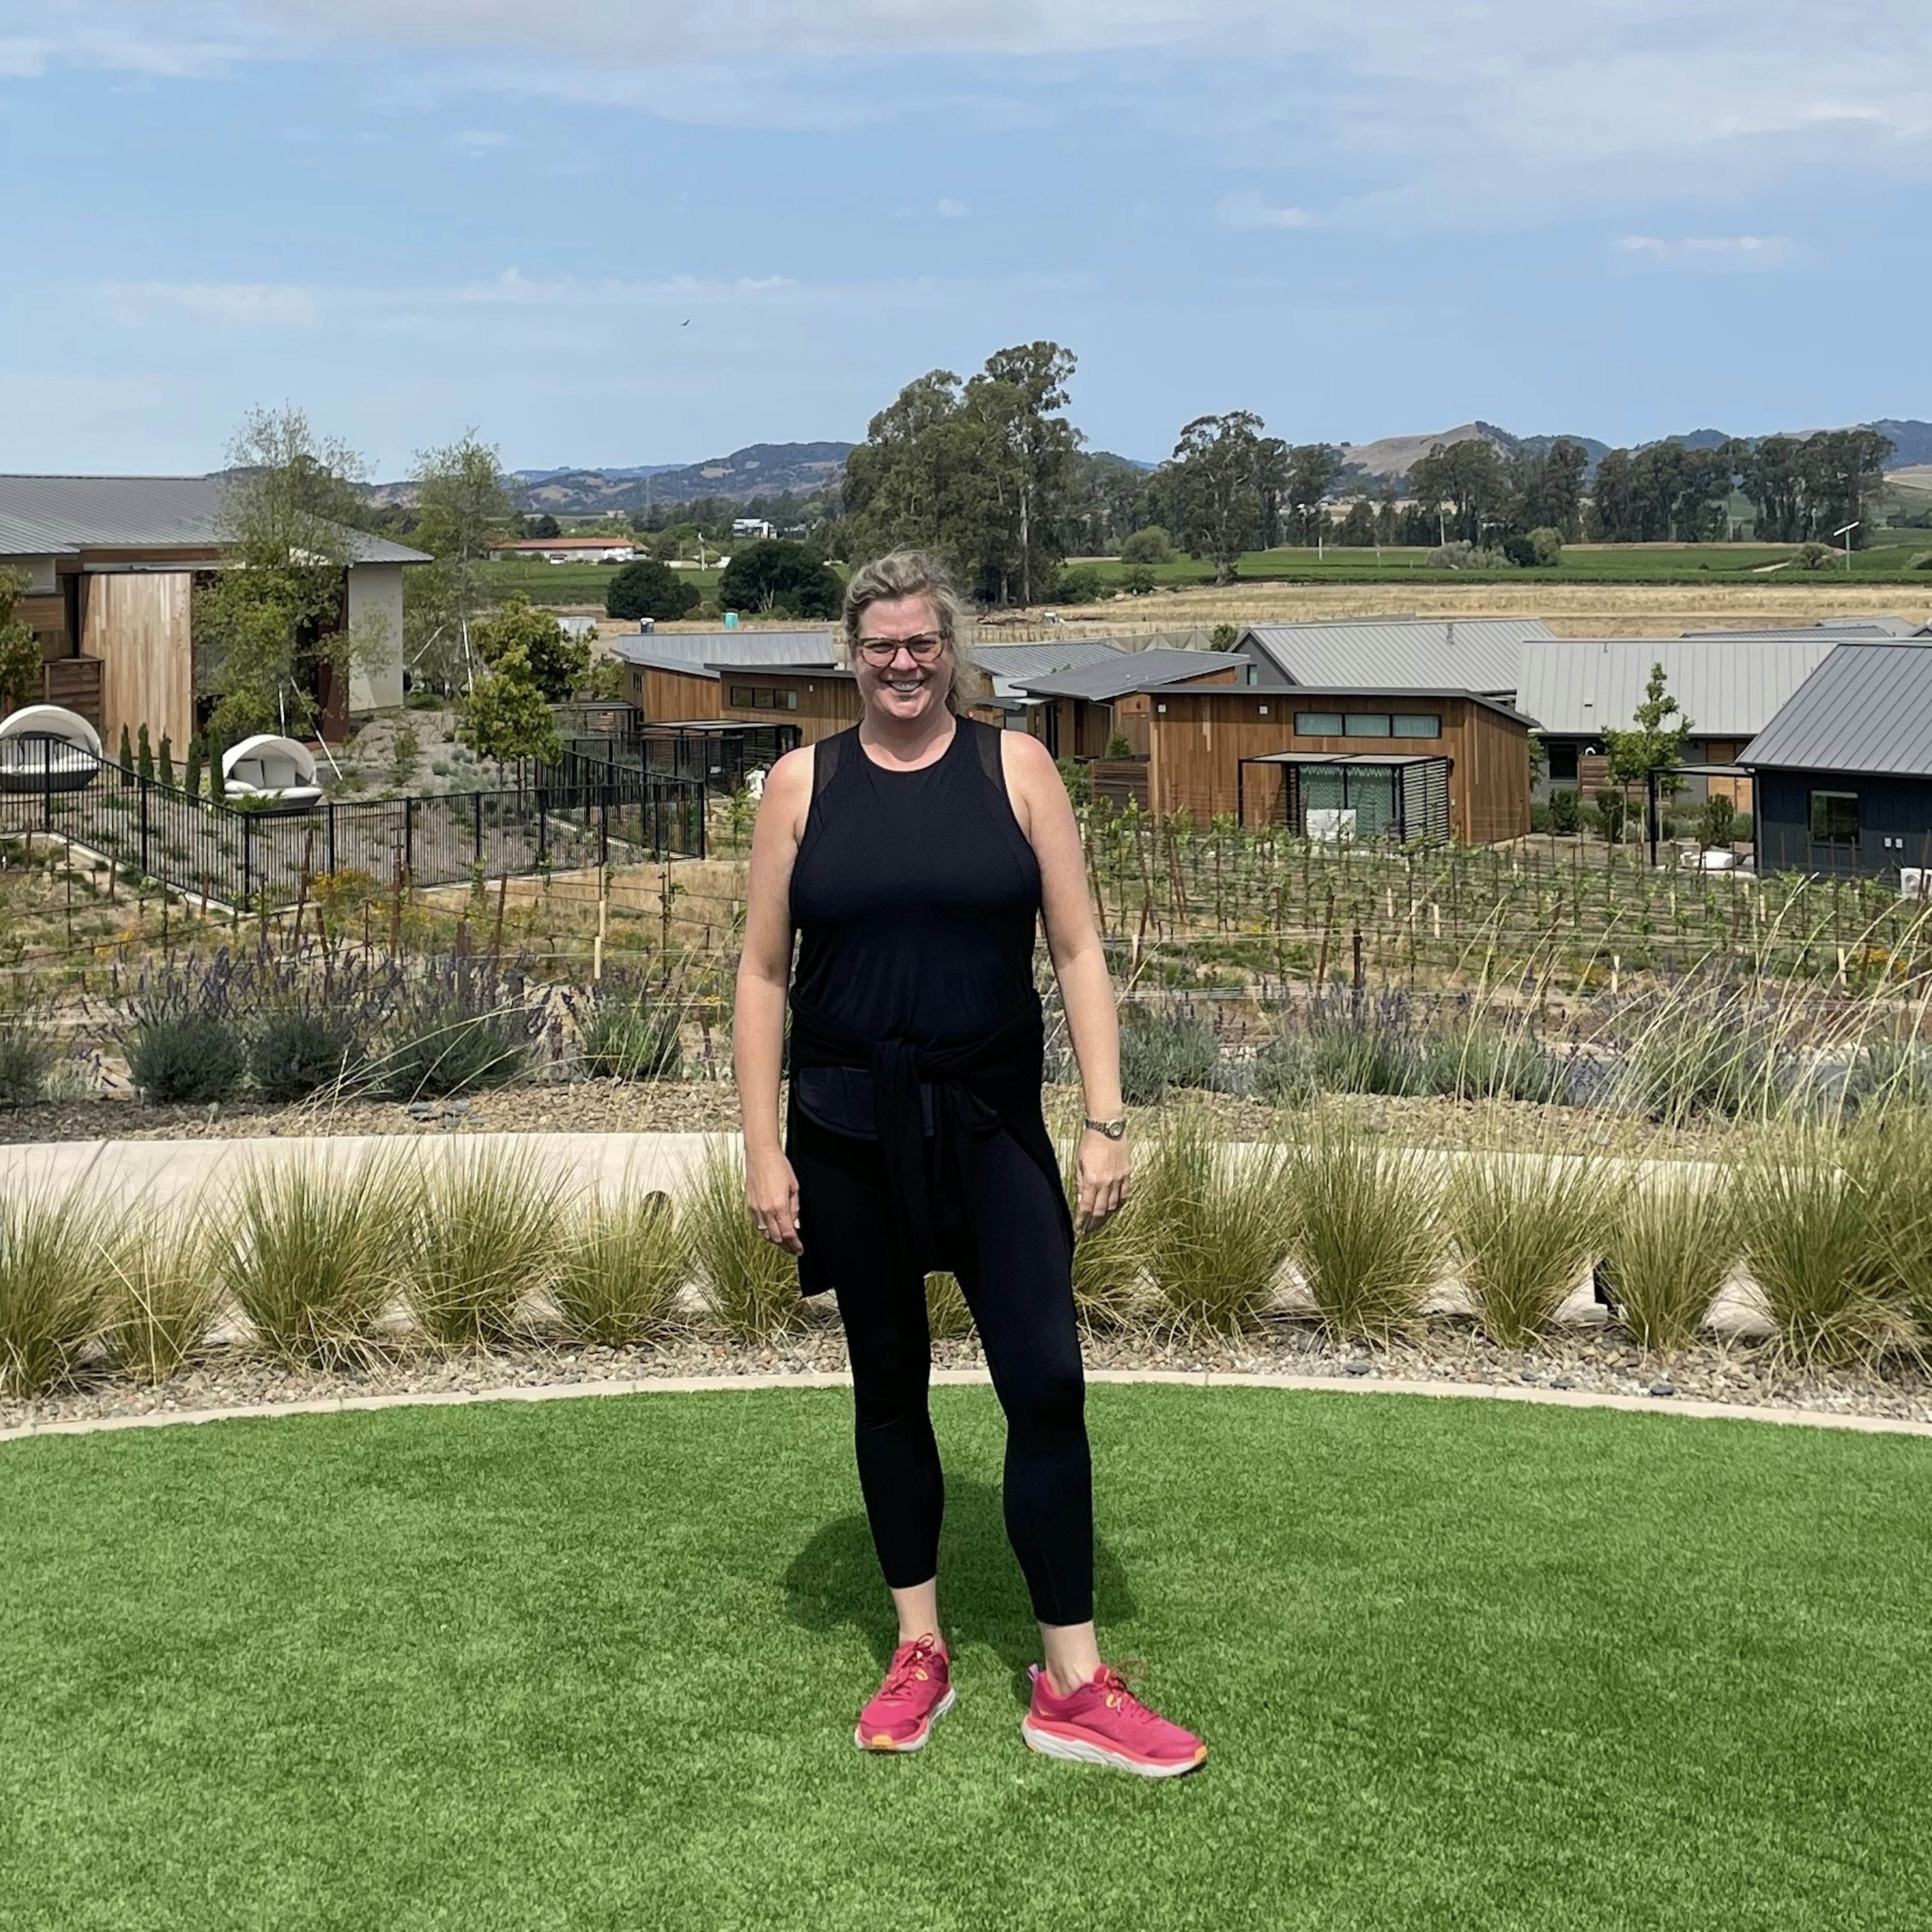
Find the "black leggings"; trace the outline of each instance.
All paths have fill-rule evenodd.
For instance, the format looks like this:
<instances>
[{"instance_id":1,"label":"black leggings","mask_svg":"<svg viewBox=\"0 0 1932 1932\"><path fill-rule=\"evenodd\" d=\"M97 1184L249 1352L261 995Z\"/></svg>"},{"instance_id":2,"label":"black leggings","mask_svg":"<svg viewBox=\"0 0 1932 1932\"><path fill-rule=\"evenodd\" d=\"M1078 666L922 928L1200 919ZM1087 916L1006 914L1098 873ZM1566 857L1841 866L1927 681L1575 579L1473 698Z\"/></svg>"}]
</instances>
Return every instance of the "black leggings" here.
<instances>
[{"instance_id":1,"label":"black leggings","mask_svg":"<svg viewBox=\"0 0 1932 1932\"><path fill-rule=\"evenodd\" d=\"M1005 1522L1039 1622L1054 1626L1084 1623L1093 1617L1091 1466L1084 1417L1084 1382L1065 1235L1046 1176L1004 1130L975 1144L971 1190L933 1182L934 1219L945 1253L971 1310L1008 1429L1004 1488ZM800 1119L789 1149L800 1191L800 1236L826 1258L843 1322L854 1382L856 1463L874 1546L888 1586L914 1587L935 1576L944 1497L942 1468L928 1410L930 1346L923 1280L906 1274L893 1258L882 1166L876 1142L834 1133Z\"/></svg>"}]
</instances>

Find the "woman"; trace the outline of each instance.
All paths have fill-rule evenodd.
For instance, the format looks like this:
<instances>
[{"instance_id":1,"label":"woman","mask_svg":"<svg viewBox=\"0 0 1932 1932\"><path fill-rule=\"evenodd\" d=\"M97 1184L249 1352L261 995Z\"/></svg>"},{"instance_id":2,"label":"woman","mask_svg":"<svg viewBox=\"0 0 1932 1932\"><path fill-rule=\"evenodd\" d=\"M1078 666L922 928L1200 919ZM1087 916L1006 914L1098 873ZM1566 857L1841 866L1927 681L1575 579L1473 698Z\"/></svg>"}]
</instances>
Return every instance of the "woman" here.
<instances>
[{"instance_id":1,"label":"woman","mask_svg":"<svg viewBox=\"0 0 1932 1932\"><path fill-rule=\"evenodd\" d=\"M1192 1770L1207 1747L1146 1708L1100 1658L1093 1624L1091 1477L1070 1269L1072 1226L1041 1112L1043 1033L1032 962L1040 918L1062 992L1088 1114L1078 1150L1078 1209L1089 1225L1116 1211L1128 1188L1115 1004L1089 907L1078 832L1056 767L1041 744L958 715L958 604L941 572L925 557L896 554L857 570L848 587L842 628L862 706L859 725L779 760L767 779L754 835L734 1051L743 1114L748 1205L763 1235L799 1256L802 1292L836 1293L854 1376L858 1472L875 1546L898 1618L898 1648L854 1733L862 1749L916 1751L954 1700L936 1593L944 1480L926 1403L931 1359L923 1276L950 1269L969 1302L1009 1428L1004 1508L1043 1644L1022 1735L1036 1751L1161 1777ZM790 1110L780 1143L781 1064L788 998L792 1017Z\"/></svg>"}]
</instances>

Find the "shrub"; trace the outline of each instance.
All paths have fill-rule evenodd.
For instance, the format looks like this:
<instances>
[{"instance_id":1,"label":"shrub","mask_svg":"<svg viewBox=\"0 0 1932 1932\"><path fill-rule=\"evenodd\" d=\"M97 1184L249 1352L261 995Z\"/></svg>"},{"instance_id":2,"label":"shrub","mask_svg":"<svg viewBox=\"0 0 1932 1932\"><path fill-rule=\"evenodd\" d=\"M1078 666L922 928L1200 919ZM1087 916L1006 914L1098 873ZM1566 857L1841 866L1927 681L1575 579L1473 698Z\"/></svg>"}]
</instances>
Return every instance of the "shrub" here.
<instances>
[{"instance_id":1,"label":"shrub","mask_svg":"<svg viewBox=\"0 0 1932 1932\"><path fill-rule=\"evenodd\" d=\"M1581 830L1582 816L1580 794L1574 788L1561 788L1552 790L1549 800L1551 832L1562 836L1574 836Z\"/></svg>"},{"instance_id":2,"label":"shrub","mask_svg":"<svg viewBox=\"0 0 1932 1932\"><path fill-rule=\"evenodd\" d=\"M1288 1159L1286 1172L1294 1233L1293 1251L1325 1330L1336 1338L1358 1335L1383 1338L1417 1315L1435 1281L1442 1254L1438 1186L1420 1170L1394 1154L1379 1150L1352 1124L1327 1126Z\"/></svg>"},{"instance_id":3,"label":"shrub","mask_svg":"<svg viewBox=\"0 0 1932 1932\"><path fill-rule=\"evenodd\" d=\"M694 608L702 598L700 586L662 562L642 559L622 567L613 577L606 592L606 614L614 619L633 620L646 617L669 621L681 619Z\"/></svg>"},{"instance_id":4,"label":"shrub","mask_svg":"<svg viewBox=\"0 0 1932 1932\"><path fill-rule=\"evenodd\" d=\"M248 1048L249 1069L254 1086L266 1099L280 1102L293 1102L344 1080L359 1066L363 1052L354 1018L341 1010L317 1010L304 1001L272 1008L259 1022Z\"/></svg>"},{"instance_id":5,"label":"shrub","mask_svg":"<svg viewBox=\"0 0 1932 1932\"><path fill-rule=\"evenodd\" d=\"M1532 530L1528 534L1533 563L1538 567L1552 567L1559 564L1564 542L1561 532L1551 526L1544 526Z\"/></svg>"},{"instance_id":6,"label":"shrub","mask_svg":"<svg viewBox=\"0 0 1932 1932\"><path fill-rule=\"evenodd\" d=\"M1134 754L1132 745L1124 735L1117 733L1109 736L1103 756L1110 760L1131 758Z\"/></svg>"},{"instance_id":7,"label":"shrub","mask_svg":"<svg viewBox=\"0 0 1932 1932\"><path fill-rule=\"evenodd\" d=\"M1697 816L1697 837L1703 848L1728 847L1732 842L1736 813L1734 801L1721 793L1712 793L1704 800Z\"/></svg>"},{"instance_id":8,"label":"shrub","mask_svg":"<svg viewBox=\"0 0 1932 1932\"><path fill-rule=\"evenodd\" d=\"M1214 626L1210 633L1209 640L1210 648L1218 652L1232 652L1236 649L1239 643L1240 634L1236 626L1223 622Z\"/></svg>"},{"instance_id":9,"label":"shrub","mask_svg":"<svg viewBox=\"0 0 1932 1932\"><path fill-rule=\"evenodd\" d=\"M1541 562L1533 542L1527 535L1514 532L1503 540L1501 548L1502 555L1509 563L1517 567L1534 567Z\"/></svg>"},{"instance_id":10,"label":"shrub","mask_svg":"<svg viewBox=\"0 0 1932 1932\"><path fill-rule=\"evenodd\" d=\"M1413 1092L1419 1072L1412 1045L1389 1016L1378 1010L1357 1013L1346 1007L1312 1012L1307 1024L1310 1064L1316 1084L1324 1090L1362 1094L1398 1095Z\"/></svg>"},{"instance_id":11,"label":"shrub","mask_svg":"<svg viewBox=\"0 0 1932 1932\"><path fill-rule=\"evenodd\" d=\"M1893 1194L1872 1142L1803 1133L1756 1150L1739 1169L1737 1194L1740 1246L1786 1358L1806 1366L1872 1360L1916 1340L1904 1290L1894 1264L1887 1211Z\"/></svg>"},{"instance_id":12,"label":"shrub","mask_svg":"<svg viewBox=\"0 0 1932 1932\"><path fill-rule=\"evenodd\" d=\"M1468 1288L1484 1328L1500 1346L1520 1349L1542 1331L1600 1254L1615 1204L1615 1191L1602 1168L1586 1160L1486 1155L1467 1159L1455 1172L1448 1190L1448 1215Z\"/></svg>"},{"instance_id":13,"label":"shrub","mask_svg":"<svg viewBox=\"0 0 1932 1932\"><path fill-rule=\"evenodd\" d=\"M1173 552L1168 532L1161 526L1152 525L1132 532L1120 543L1120 560L1124 565L1159 566L1171 561Z\"/></svg>"},{"instance_id":14,"label":"shrub","mask_svg":"<svg viewBox=\"0 0 1932 1932\"><path fill-rule=\"evenodd\" d=\"M228 1021L211 1013L189 1013L158 1016L136 1023L128 1050L130 1070L134 1084L149 1103L199 1105L226 1099L240 1087L246 1067L245 1050L236 1029Z\"/></svg>"},{"instance_id":15,"label":"shrub","mask_svg":"<svg viewBox=\"0 0 1932 1932\"><path fill-rule=\"evenodd\" d=\"M54 1042L46 1034L22 1022L0 1024L0 1108L16 1108L34 1104L46 1098L48 1080L58 1054Z\"/></svg>"},{"instance_id":16,"label":"shrub","mask_svg":"<svg viewBox=\"0 0 1932 1932\"><path fill-rule=\"evenodd\" d=\"M1912 571L1932 571L1932 550L1915 554L1906 567Z\"/></svg>"},{"instance_id":17,"label":"shrub","mask_svg":"<svg viewBox=\"0 0 1932 1932\"><path fill-rule=\"evenodd\" d=\"M671 1326L678 1294L691 1271L692 1258L687 1236L669 1196L655 1190L594 1203L563 1245L550 1290L569 1334L580 1341L615 1347L656 1339Z\"/></svg>"},{"instance_id":18,"label":"shrub","mask_svg":"<svg viewBox=\"0 0 1932 1932\"><path fill-rule=\"evenodd\" d=\"M410 1306L425 1332L444 1346L485 1346L508 1340L518 1331L523 1304L545 1285L560 1239L561 1216L556 1179L530 1156L464 1152L421 1176L411 1207L407 1291Z\"/></svg>"},{"instance_id":19,"label":"shrub","mask_svg":"<svg viewBox=\"0 0 1932 1932\"><path fill-rule=\"evenodd\" d=\"M1089 604L1099 601L1105 593L1105 580L1098 567L1084 565L1066 567L1058 572L1054 582L1053 593L1055 602L1071 604Z\"/></svg>"},{"instance_id":20,"label":"shrub","mask_svg":"<svg viewBox=\"0 0 1932 1932\"><path fill-rule=\"evenodd\" d=\"M674 1008L657 1006L642 986L619 982L594 993L587 1011L580 1017L580 1064L590 1076L628 1081L677 1078L682 1070L678 1013Z\"/></svg>"},{"instance_id":21,"label":"shrub","mask_svg":"<svg viewBox=\"0 0 1932 1932\"><path fill-rule=\"evenodd\" d=\"M1425 1044L1414 1084L1424 1092L1466 1100L1504 1099L1541 1102L1556 1099L1562 1086L1560 1071L1551 1056L1537 1040L1525 1032L1509 1032L1478 1016L1432 1031Z\"/></svg>"},{"instance_id":22,"label":"shrub","mask_svg":"<svg viewBox=\"0 0 1932 1932\"><path fill-rule=\"evenodd\" d=\"M1628 1191L1612 1222L1600 1270L1604 1288L1626 1329L1646 1349L1668 1350L1690 1345L1737 1259L1738 1238L1735 1210L1722 1185L1682 1174L1649 1178Z\"/></svg>"},{"instance_id":23,"label":"shrub","mask_svg":"<svg viewBox=\"0 0 1932 1932\"><path fill-rule=\"evenodd\" d=\"M406 1100L452 1094L504 1084L519 1076L529 1062L543 1024L540 1010L525 1004L503 976L472 962L460 962L456 968L412 986L400 1004L394 1037L377 1070L382 1088L392 1098Z\"/></svg>"},{"instance_id":24,"label":"shrub","mask_svg":"<svg viewBox=\"0 0 1932 1932\"><path fill-rule=\"evenodd\" d=\"M1804 569L1817 570L1826 567L1833 561L1836 554L1831 547L1817 542L1808 542L1801 545L1796 560Z\"/></svg>"},{"instance_id":25,"label":"shrub","mask_svg":"<svg viewBox=\"0 0 1932 1932\"><path fill-rule=\"evenodd\" d=\"M1310 1042L1302 1035L1283 1030L1277 1032L1257 1053L1253 1064L1253 1090L1261 1097L1278 1106L1304 1106L1313 1100L1320 1092Z\"/></svg>"},{"instance_id":26,"label":"shrub","mask_svg":"<svg viewBox=\"0 0 1932 1932\"><path fill-rule=\"evenodd\" d=\"M67 1379L82 1348L100 1327L103 1310L100 1262L108 1227L104 1207L76 1190L59 1193L10 1189L0 1200L0 1388L20 1396L40 1394Z\"/></svg>"},{"instance_id":27,"label":"shrub","mask_svg":"<svg viewBox=\"0 0 1932 1932\"><path fill-rule=\"evenodd\" d=\"M1219 1046L1211 1024L1184 1010L1153 1010L1132 1013L1120 1035L1120 1073L1123 1096L1130 1106L1157 1106L1171 1088L1204 1088L1211 1085L1219 1062Z\"/></svg>"},{"instance_id":28,"label":"shrub","mask_svg":"<svg viewBox=\"0 0 1932 1932\"><path fill-rule=\"evenodd\" d=\"M403 1285L412 1179L392 1156L372 1156L349 1163L306 1150L296 1161L255 1167L244 1176L214 1238L218 1270L268 1353L290 1363L332 1367L362 1361L374 1353L371 1328Z\"/></svg>"},{"instance_id":29,"label":"shrub","mask_svg":"<svg viewBox=\"0 0 1932 1932\"><path fill-rule=\"evenodd\" d=\"M1091 775L1090 766L1084 760L1062 757L1055 762L1071 804L1077 809L1089 805L1091 801Z\"/></svg>"},{"instance_id":30,"label":"shrub","mask_svg":"<svg viewBox=\"0 0 1932 1932\"><path fill-rule=\"evenodd\" d=\"M796 1324L802 1312L794 1256L757 1232L745 1204L742 1155L732 1145L718 1144L706 1157L685 1209L699 1289L713 1316L733 1337L744 1341L766 1341Z\"/></svg>"},{"instance_id":31,"label":"shrub","mask_svg":"<svg viewBox=\"0 0 1932 1932\"><path fill-rule=\"evenodd\" d=\"M211 1229L201 1216L179 1212L152 1211L115 1230L104 1253L104 1331L110 1354L118 1367L140 1380L159 1384L176 1372L204 1338L220 1294L220 1283L211 1246Z\"/></svg>"},{"instance_id":32,"label":"shrub","mask_svg":"<svg viewBox=\"0 0 1932 1932\"><path fill-rule=\"evenodd\" d=\"M1138 1211L1146 1217L1148 1270L1172 1320L1183 1331L1231 1335L1252 1325L1269 1301L1288 1246L1288 1205L1281 1184L1282 1157L1275 1150L1258 1150L1245 1160L1229 1144L1214 1139L1200 1120L1185 1115L1176 1121L1153 1152L1140 1184Z\"/></svg>"},{"instance_id":33,"label":"shrub","mask_svg":"<svg viewBox=\"0 0 1932 1932\"><path fill-rule=\"evenodd\" d=\"M1157 580L1152 569L1144 566L1133 566L1126 569L1121 579L1121 586L1128 595L1138 597L1149 595L1156 589Z\"/></svg>"},{"instance_id":34,"label":"shrub","mask_svg":"<svg viewBox=\"0 0 1932 1932\"><path fill-rule=\"evenodd\" d=\"M725 608L756 612L770 610L781 602L796 617L816 620L836 616L841 607L844 588L839 580L805 544L779 539L760 539L736 550L718 579L718 594Z\"/></svg>"},{"instance_id":35,"label":"shrub","mask_svg":"<svg viewBox=\"0 0 1932 1932\"><path fill-rule=\"evenodd\" d=\"M1595 793L1598 826L1606 842L1613 844L1623 842L1629 814L1629 802L1623 792L1613 788L1603 788Z\"/></svg>"}]
</instances>

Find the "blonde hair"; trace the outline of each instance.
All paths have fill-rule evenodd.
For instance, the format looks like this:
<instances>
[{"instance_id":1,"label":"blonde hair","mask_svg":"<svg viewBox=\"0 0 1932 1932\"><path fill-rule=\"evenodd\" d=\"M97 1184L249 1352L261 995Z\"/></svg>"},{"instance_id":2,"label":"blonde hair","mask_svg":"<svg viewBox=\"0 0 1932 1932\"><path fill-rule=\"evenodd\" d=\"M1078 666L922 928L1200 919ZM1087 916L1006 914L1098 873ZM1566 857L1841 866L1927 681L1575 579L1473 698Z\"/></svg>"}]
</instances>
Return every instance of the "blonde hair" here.
<instances>
[{"instance_id":1,"label":"blonde hair","mask_svg":"<svg viewBox=\"0 0 1932 1932\"><path fill-rule=\"evenodd\" d=\"M846 586L839 633L850 665L856 659L860 626L864 611L873 603L920 596L929 602L945 650L950 674L946 699L950 710L960 711L964 661L958 638L963 615L962 603L948 572L935 557L920 551L898 550L862 565L854 571Z\"/></svg>"}]
</instances>

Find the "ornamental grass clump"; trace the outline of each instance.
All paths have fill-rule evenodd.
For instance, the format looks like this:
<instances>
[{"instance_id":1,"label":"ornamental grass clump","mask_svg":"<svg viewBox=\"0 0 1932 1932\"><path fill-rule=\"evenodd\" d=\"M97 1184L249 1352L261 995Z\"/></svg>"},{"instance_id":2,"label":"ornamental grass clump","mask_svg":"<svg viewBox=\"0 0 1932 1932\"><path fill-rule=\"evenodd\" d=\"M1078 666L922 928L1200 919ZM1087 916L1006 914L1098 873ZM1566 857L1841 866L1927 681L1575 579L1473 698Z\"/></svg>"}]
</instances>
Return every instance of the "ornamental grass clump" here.
<instances>
[{"instance_id":1,"label":"ornamental grass clump","mask_svg":"<svg viewBox=\"0 0 1932 1932\"><path fill-rule=\"evenodd\" d=\"M704 1160L684 1208L700 1292L713 1316L735 1340L754 1342L769 1340L797 1324L802 1312L796 1258L758 1232L746 1208L742 1157L733 1144L716 1144Z\"/></svg>"},{"instance_id":2,"label":"ornamental grass clump","mask_svg":"<svg viewBox=\"0 0 1932 1932\"><path fill-rule=\"evenodd\" d=\"M1130 1323L1143 1299L1150 1260L1149 1243L1150 1226L1146 1207L1144 1178L1136 1174L1124 1207L1098 1226L1082 1229L1078 1221L1076 1154L1070 1149L1062 1157L1062 1183L1076 1225L1071 1282L1077 1316L1083 1328L1094 1334L1118 1330Z\"/></svg>"},{"instance_id":3,"label":"ornamental grass clump","mask_svg":"<svg viewBox=\"0 0 1932 1932\"><path fill-rule=\"evenodd\" d=\"M679 1078L683 1069L680 1011L641 978L613 971L586 992L568 996L578 1031L578 1064L582 1071L592 1077L628 1082Z\"/></svg>"},{"instance_id":4,"label":"ornamental grass clump","mask_svg":"<svg viewBox=\"0 0 1932 1932\"><path fill-rule=\"evenodd\" d=\"M220 1298L221 1285L211 1228L204 1216L186 1210L152 1210L114 1232L104 1256L104 1336L116 1366L139 1380L157 1384L172 1376L204 1341Z\"/></svg>"},{"instance_id":5,"label":"ornamental grass clump","mask_svg":"<svg viewBox=\"0 0 1932 1932\"><path fill-rule=\"evenodd\" d=\"M265 1099L280 1103L300 1101L327 1088L339 1090L358 1070L364 1050L355 1020L349 1014L308 1000L297 1000L271 1008L258 1019L248 1043L249 1070L254 1088Z\"/></svg>"},{"instance_id":6,"label":"ornamental grass clump","mask_svg":"<svg viewBox=\"0 0 1932 1932\"><path fill-rule=\"evenodd\" d=\"M1414 1091L1419 1074L1414 1046L1394 1015L1379 1011L1357 1012L1345 1008L1312 1012L1307 1027L1310 1064L1316 1084L1326 1091L1361 1095L1402 1095Z\"/></svg>"},{"instance_id":7,"label":"ornamental grass clump","mask_svg":"<svg viewBox=\"0 0 1932 1932\"><path fill-rule=\"evenodd\" d=\"M1486 1154L1471 1156L1456 1168L1447 1189L1446 1215L1465 1282L1484 1330L1504 1348L1524 1348L1549 1327L1558 1310L1600 1256L1618 1203L1619 1185L1600 1164L1583 1158Z\"/></svg>"},{"instance_id":8,"label":"ornamental grass clump","mask_svg":"<svg viewBox=\"0 0 1932 1932\"><path fill-rule=\"evenodd\" d=\"M1651 1174L1633 1186L1618 1208L1605 1246L1600 1274L1604 1288L1623 1324L1644 1349L1659 1351L1682 1348L1692 1344L1738 1258L1739 1238L1736 1207L1725 1181L1675 1172Z\"/></svg>"},{"instance_id":9,"label":"ornamental grass clump","mask_svg":"<svg viewBox=\"0 0 1932 1932\"><path fill-rule=\"evenodd\" d=\"M1185 1114L1177 1119L1152 1152L1129 1212L1137 1218L1120 1240L1144 1228L1146 1271L1172 1325L1183 1334L1232 1335L1252 1326L1274 1296L1277 1276L1289 1249L1288 1201L1281 1183L1282 1156L1268 1147L1240 1150L1212 1138L1204 1120Z\"/></svg>"},{"instance_id":10,"label":"ornamental grass clump","mask_svg":"<svg viewBox=\"0 0 1932 1932\"><path fill-rule=\"evenodd\" d=\"M925 1283L928 1334L932 1339L955 1340L964 1338L973 1330L973 1316L957 1276L950 1273L938 1272L926 1276Z\"/></svg>"},{"instance_id":11,"label":"ornamental grass clump","mask_svg":"<svg viewBox=\"0 0 1932 1932\"><path fill-rule=\"evenodd\" d=\"M549 1288L567 1332L578 1341L617 1348L658 1340L674 1324L677 1298L692 1269L688 1238L670 1196L660 1190L596 1199L562 1246Z\"/></svg>"},{"instance_id":12,"label":"ornamental grass clump","mask_svg":"<svg viewBox=\"0 0 1932 1932\"><path fill-rule=\"evenodd\" d=\"M306 1150L296 1161L256 1166L244 1175L218 1227L214 1246L220 1277L253 1326L260 1346L273 1356L295 1365L333 1367L364 1362L376 1352L373 1328L406 1281L407 1231L415 1178L394 1156L376 1155L340 1162Z\"/></svg>"},{"instance_id":13,"label":"ornamental grass clump","mask_svg":"<svg viewBox=\"0 0 1932 1932\"><path fill-rule=\"evenodd\" d=\"M0 1024L0 1108L16 1108L35 1104L47 1098L49 1080L58 1056L55 1042L48 1034L28 1024L16 1022Z\"/></svg>"},{"instance_id":14,"label":"ornamental grass clump","mask_svg":"<svg viewBox=\"0 0 1932 1932\"><path fill-rule=\"evenodd\" d=\"M1918 1336L1894 1252L1895 1174L1879 1144L1867 1137L1835 1137L1804 1130L1757 1149L1739 1167L1736 1190L1741 1252L1777 1333L1778 1348L1787 1359L1805 1366L1867 1363L1915 1345Z\"/></svg>"},{"instance_id":15,"label":"ornamental grass clump","mask_svg":"<svg viewBox=\"0 0 1932 1932\"><path fill-rule=\"evenodd\" d=\"M1744 999L1676 994L1637 1011L1637 1030L1622 1046L1610 1088L1614 1104L1670 1126L1679 1127L1700 1118L1773 1120L1784 1114L1792 1090L1796 1057L1786 1043L1780 1018Z\"/></svg>"},{"instance_id":16,"label":"ornamental grass clump","mask_svg":"<svg viewBox=\"0 0 1932 1932\"><path fill-rule=\"evenodd\" d=\"M1326 1124L1306 1145L1290 1154L1286 1172L1294 1232L1293 1252L1325 1330L1332 1336L1383 1339L1418 1316L1437 1277L1442 1252L1440 1185L1425 1167L1376 1146L1354 1122Z\"/></svg>"},{"instance_id":17,"label":"ornamental grass clump","mask_svg":"<svg viewBox=\"0 0 1932 1932\"><path fill-rule=\"evenodd\" d=\"M554 1175L531 1154L462 1151L446 1163L436 1162L419 1176L410 1205L406 1298L424 1332L444 1347L481 1348L507 1342L523 1330L526 1301L547 1285L560 1244L564 1198Z\"/></svg>"},{"instance_id":18,"label":"ornamental grass clump","mask_svg":"<svg viewBox=\"0 0 1932 1932\"><path fill-rule=\"evenodd\" d=\"M108 1225L105 1208L98 1200L74 1189L62 1192L29 1187L10 1189L0 1199L0 1389L20 1396L41 1394L68 1379L81 1352L100 1329L103 1315L102 1260Z\"/></svg>"}]
</instances>

